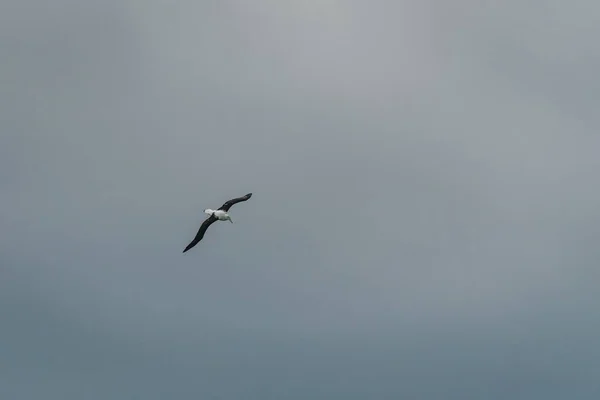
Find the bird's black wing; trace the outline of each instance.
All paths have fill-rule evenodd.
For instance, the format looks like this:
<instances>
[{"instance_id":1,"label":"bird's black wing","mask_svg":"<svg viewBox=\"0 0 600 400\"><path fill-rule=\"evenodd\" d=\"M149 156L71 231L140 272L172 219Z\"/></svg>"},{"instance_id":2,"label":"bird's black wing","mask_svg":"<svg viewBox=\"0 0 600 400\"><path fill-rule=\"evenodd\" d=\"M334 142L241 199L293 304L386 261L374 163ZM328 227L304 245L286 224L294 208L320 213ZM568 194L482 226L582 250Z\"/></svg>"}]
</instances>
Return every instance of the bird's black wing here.
<instances>
[{"instance_id":1,"label":"bird's black wing","mask_svg":"<svg viewBox=\"0 0 600 400\"><path fill-rule=\"evenodd\" d=\"M236 198L229 200L222 205L219 209L219 210L223 210L227 212L233 205L240 202L247 201L252 195L252 193L249 193L244 196Z\"/></svg>"},{"instance_id":2,"label":"bird's black wing","mask_svg":"<svg viewBox=\"0 0 600 400\"><path fill-rule=\"evenodd\" d=\"M200 242L204 235L208 227L218 219L213 215L210 215L202 224L199 229L195 237L192 241L192 242L187 245L183 252L184 253L192 248L199 242Z\"/></svg>"}]
</instances>

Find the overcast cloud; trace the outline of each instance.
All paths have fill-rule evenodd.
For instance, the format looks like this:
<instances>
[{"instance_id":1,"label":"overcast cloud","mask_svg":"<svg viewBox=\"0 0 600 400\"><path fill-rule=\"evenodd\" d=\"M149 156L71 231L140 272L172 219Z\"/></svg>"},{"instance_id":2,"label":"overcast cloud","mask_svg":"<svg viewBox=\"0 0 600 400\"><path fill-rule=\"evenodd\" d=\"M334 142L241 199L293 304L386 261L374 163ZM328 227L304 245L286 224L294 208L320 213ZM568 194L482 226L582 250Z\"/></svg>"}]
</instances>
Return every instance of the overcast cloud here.
<instances>
[{"instance_id":1,"label":"overcast cloud","mask_svg":"<svg viewBox=\"0 0 600 400\"><path fill-rule=\"evenodd\" d=\"M600 395L600 290L599 128L600 5L592 1L334 1L125 1L6 1L0 14L1 49L0 140L0 398L13 400L196 399L492 399L598 399ZM235 224L214 224L198 247L182 255L204 217L201 210L252 191L252 199L231 209Z\"/></svg>"}]
</instances>

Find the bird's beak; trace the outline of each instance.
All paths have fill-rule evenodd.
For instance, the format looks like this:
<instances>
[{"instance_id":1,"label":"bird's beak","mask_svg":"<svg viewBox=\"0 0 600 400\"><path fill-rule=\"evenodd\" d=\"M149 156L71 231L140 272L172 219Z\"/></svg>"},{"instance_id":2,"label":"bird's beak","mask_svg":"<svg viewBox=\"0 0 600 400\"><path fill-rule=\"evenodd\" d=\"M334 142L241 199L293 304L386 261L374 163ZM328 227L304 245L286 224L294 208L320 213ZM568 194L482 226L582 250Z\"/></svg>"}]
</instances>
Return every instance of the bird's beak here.
<instances>
[{"instance_id":1,"label":"bird's beak","mask_svg":"<svg viewBox=\"0 0 600 400\"><path fill-rule=\"evenodd\" d=\"M233 223L232 219L230 217L229 221L232 223Z\"/></svg>"}]
</instances>

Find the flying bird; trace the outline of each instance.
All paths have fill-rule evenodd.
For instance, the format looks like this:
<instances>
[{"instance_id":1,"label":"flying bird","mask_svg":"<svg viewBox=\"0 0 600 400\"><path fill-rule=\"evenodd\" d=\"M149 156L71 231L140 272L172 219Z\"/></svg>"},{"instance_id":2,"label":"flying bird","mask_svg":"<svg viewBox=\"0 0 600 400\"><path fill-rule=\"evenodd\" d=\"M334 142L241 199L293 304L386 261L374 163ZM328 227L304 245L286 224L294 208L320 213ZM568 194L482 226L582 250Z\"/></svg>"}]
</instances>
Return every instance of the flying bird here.
<instances>
[{"instance_id":1,"label":"flying bird","mask_svg":"<svg viewBox=\"0 0 600 400\"><path fill-rule=\"evenodd\" d=\"M204 212L209 215L202 224L199 229L194 239L187 246L183 251L184 253L194 247L197 243L201 241L208 227L216 221L225 221L229 220L232 224L233 222L228 212L231 207L237 203L247 201L252 195L252 193L249 193L244 196L232 199L227 201L217 210L205 209Z\"/></svg>"}]
</instances>

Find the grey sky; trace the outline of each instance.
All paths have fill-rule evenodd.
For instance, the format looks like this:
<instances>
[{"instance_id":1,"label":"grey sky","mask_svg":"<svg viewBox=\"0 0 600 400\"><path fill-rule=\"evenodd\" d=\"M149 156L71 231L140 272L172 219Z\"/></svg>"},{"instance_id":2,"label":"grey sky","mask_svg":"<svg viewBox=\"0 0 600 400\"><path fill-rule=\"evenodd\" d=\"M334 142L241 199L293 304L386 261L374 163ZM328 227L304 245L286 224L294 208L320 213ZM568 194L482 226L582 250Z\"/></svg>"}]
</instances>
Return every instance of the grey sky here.
<instances>
[{"instance_id":1,"label":"grey sky","mask_svg":"<svg viewBox=\"0 0 600 400\"><path fill-rule=\"evenodd\" d=\"M599 251L596 246L600 223L598 86L600 7L593 1L324 1L104 1L8 1L0 15L2 50L0 110L0 258L1 270L0 397L8 399L400 399L597 399L600 394ZM232 209L234 224L215 224L196 248L181 255L203 218L202 209L252 191L253 199Z\"/></svg>"}]
</instances>

